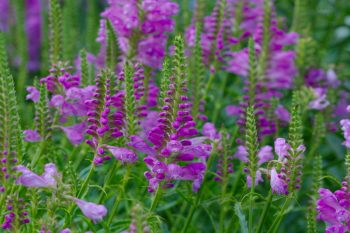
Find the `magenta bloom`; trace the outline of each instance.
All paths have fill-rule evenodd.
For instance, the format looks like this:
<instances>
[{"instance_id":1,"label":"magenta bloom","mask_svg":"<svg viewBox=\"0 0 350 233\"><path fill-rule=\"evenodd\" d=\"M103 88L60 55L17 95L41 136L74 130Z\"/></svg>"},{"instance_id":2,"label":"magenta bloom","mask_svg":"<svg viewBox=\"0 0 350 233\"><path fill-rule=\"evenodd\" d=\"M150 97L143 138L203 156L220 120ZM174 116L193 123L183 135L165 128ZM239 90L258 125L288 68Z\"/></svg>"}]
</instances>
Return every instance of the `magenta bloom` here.
<instances>
[{"instance_id":1,"label":"magenta bloom","mask_svg":"<svg viewBox=\"0 0 350 233\"><path fill-rule=\"evenodd\" d=\"M274 147L275 151L278 156L280 160L283 160L287 155L288 157L289 152L288 152L291 148L289 144L287 144L286 140L283 138L278 138L275 140Z\"/></svg>"},{"instance_id":2,"label":"magenta bloom","mask_svg":"<svg viewBox=\"0 0 350 233\"><path fill-rule=\"evenodd\" d=\"M282 179L283 174L279 174L277 173L275 168L274 167L271 171L270 175L271 177L270 183L272 191L275 193L280 194L280 195L283 194L287 195L288 193L288 185L285 180L286 179Z\"/></svg>"},{"instance_id":3,"label":"magenta bloom","mask_svg":"<svg viewBox=\"0 0 350 233\"><path fill-rule=\"evenodd\" d=\"M286 109L281 105L279 105L275 110L275 112L274 112L279 120L286 122L289 122L291 118L290 114L287 109Z\"/></svg>"},{"instance_id":4,"label":"magenta bloom","mask_svg":"<svg viewBox=\"0 0 350 233\"><path fill-rule=\"evenodd\" d=\"M23 131L24 135L24 140L28 142L36 142L41 141L41 137L37 131L35 130L25 130Z\"/></svg>"},{"instance_id":5,"label":"magenta bloom","mask_svg":"<svg viewBox=\"0 0 350 233\"><path fill-rule=\"evenodd\" d=\"M113 155L116 159L121 161L124 163L135 163L137 160L138 159L136 154L131 150L124 148L112 146L107 146L108 149Z\"/></svg>"},{"instance_id":6,"label":"magenta bloom","mask_svg":"<svg viewBox=\"0 0 350 233\"><path fill-rule=\"evenodd\" d=\"M27 187L46 188L56 188L57 184L57 178L61 177L57 170L55 165L51 163L47 164L46 164L44 169L44 173L40 176L36 174L27 168L21 165L16 167L16 170L22 173L22 175L18 178L17 183Z\"/></svg>"},{"instance_id":7,"label":"magenta bloom","mask_svg":"<svg viewBox=\"0 0 350 233\"><path fill-rule=\"evenodd\" d=\"M105 206L101 205L98 205L94 203L88 202L75 198L73 198L73 199L78 206L86 217L90 219L95 223L98 221L101 221L106 214L107 214L107 210Z\"/></svg>"},{"instance_id":8,"label":"magenta bloom","mask_svg":"<svg viewBox=\"0 0 350 233\"><path fill-rule=\"evenodd\" d=\"M348 119L344 119L340 121L341 127L343 131L343 133L345 140L343 144L348 148L350 148L350 120Z\"/></svg>"},{"instance_id":9,"label":"magenta bloom","mask_svg":"<svg viewBox=\"0 0 350 233\"><path fill-rule=\"evenodd\" d=\"M34 102L38 102L40 97L40 93L38 89L33 86L30 86L25 89L28 91L28 95L26 97L27 100L32 100Z\"/></svg>"},{"instance_id":10,"label":"magenta bloom","mask_svg":"<svg viewBox=\"0 0 350 233\"><path fill-rule=\"evenodd\" d=\"M340 190L338 190L333 193L329 190L323 188L319 189L319 194L320 196L317 202L317 210L318 214L317 218L320 220L325 222L329 224L326 228L326 233L341 232L348 232L350 229L350 213L349 209L350 207L350 203L349 194L346 182L342 182L343 186Z\"/></svg>"},{"instance_id":11,"label":"magenta bloom","mask_svg":"<svg viewBox=\"0 0 350 233\"><path fill-rule=\"evenodd\" d=\"M70 126L62 127L61 128L65 133L70 142L74 145L77 145L84 141L84 136L87 125L85 122L82 123Z\"/></svg>"}]
</instances>

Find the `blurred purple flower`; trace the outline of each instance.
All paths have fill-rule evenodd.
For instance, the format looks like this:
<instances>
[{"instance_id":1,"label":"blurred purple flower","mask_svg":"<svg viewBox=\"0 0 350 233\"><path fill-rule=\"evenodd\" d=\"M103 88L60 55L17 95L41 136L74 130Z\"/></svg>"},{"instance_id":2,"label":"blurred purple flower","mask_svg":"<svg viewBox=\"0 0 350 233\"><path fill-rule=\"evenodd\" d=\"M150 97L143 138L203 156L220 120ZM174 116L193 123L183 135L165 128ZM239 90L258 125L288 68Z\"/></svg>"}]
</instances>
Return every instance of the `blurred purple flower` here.
<instances>
[{"instance_id":1,"label":"blurred purple flower","mask_svg":"<svg viewBox=\"0 0 350 233\"><path fill-rule=\"evenodd\" d=\"M325 108L330 104L328 100L327 99L326 90L325 90L321 88L315 88L313 89L314 93L315 99L310 102L309 104L309 108L319 110L321 110Z\"/></svg>"},{"instance_id":2,"label":"blurred purple flower","mask_svg":"<svg viewBox=\"0 0 350 233\"><path fill-rule=\"evenodd\" d=\"M61 176L60 175L57 170L55 165L51 163L45 165L44 172L41 176L37 175L27 168L21 165L17 166L16 170L22 173L20 177L18 178L17 183L27 187L46 188L56 188L57 184L57 183L56 179Z\"/></svg>"},{"instance_id":3,"label":"blurred purple flower","mask_svg":"<svg viewBox=\"0 0 350 233\"><path fill-rule=\"evenodd\" d=\"M74 145L77 145L84 141L84 137L85 131L87 127L87 125L85 122L70 126L60 127L65 133L70 142Z\"/></svg>"},{"instance_id":4,"label":"blurred purple flower","mask_svg":"<svg viewBox=\"0 0 350 233\"><path fill-rule=\"evenodd\" d=\"M285 122L289 122L291 118L290 114L286 108L285 108L281 105L280 105L275 109L275 113L278 119Z\"/></svg>"},{"instance_id":5,"label":"blurred purple flower","mask_svg":"<svg viewBox=\"0 0 350 233\"><path fill-rule=\"evenodd\" d=\"M33 86L29 86L25 89L28 91L28 95L26 97L27 100L32 100L34 102L38 102L40 97L40 93L38 89L35 87Z\"/></svg>"},{"instance_id":6,"label":"blurred purple flower","mask_svg":"<svg viewBox=\"0 0 350 233\"><path fill-rule=\"evenodd\" d=\"M137 160L137 155L131 150L124 148L112 146L107 146L108 149L113 155L116 159L121 161L124 163L135 163Z\"/></svg>"},{"instance_id":7,"label":"blurred purple flower","mask_svg":"<svg viewBox=\"0 0 350 233\"><path fill-rule=\"evenodd\" d=\"M107 214L107 210L105 206L101 205L98 205L94 203L88 202L75 198L73 198L73 199L78 206L86 217L90 219L95 223L102 220L105 215Z\"/></svg>"},{"instance_id":8,"label":"blurred purple flower","mask_svg":"<svg viewBox=\"0 0 350 233\"><path fill-rule=\"evenodd\" d=\"M24 135L24 140L28 142L36 142L41 141L41 137L37 131L35 130L25 130L23 131Z\"/></svg>"},{"instance_id":9,"label":"blurred purple flower","mask_svg":"<svg viewBox=\"0 0 350 233\"><path fill-rule=\"evenodd\" d=\"M284 175L277 173L275 168L273 168L270 174L271 178L270 182L271 188L273 192L281 195L282 194L288 194L288 185L285 180L281 178Z\"/></svg>"},{"instance_id":10,"label":"blurred purple flower","mask_svg":"<svg viewBox=\"0 0 350 233\"><path fill-rule=\"evenodd\" d=\"M333 193L329 190L323 188L319 189L319 193L320 197L317 201L317 213L318 211L317 219L325 222L329 224L326 229L326 233L341 232L348 232L350 229L350 211L349 213L350 203L348 189L346 181L342 183L343 187L339 190L338 190Z\"/></svg>"}]
</instances>

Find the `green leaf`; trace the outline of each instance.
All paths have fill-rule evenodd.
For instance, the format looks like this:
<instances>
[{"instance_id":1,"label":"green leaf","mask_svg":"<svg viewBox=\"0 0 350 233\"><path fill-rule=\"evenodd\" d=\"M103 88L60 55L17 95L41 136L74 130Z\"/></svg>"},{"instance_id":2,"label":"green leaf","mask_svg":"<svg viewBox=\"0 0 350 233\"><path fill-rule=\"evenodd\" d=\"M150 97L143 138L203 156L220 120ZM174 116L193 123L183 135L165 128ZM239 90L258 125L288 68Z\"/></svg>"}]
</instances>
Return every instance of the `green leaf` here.
<instances>
[{"instance_id":1,"label":"green leaf","mask_svg":"<svg viewBox=\"0 0 350 233\"><path fill-rule=\"evenodd\" d=\"M244 233L248 233L248 228L246 220L244 215L242 211L241 203L239 202L237 202L234 207L235 213L237 216L238 217L241 229L241 232Z\"/></svg>"}]
</instances>

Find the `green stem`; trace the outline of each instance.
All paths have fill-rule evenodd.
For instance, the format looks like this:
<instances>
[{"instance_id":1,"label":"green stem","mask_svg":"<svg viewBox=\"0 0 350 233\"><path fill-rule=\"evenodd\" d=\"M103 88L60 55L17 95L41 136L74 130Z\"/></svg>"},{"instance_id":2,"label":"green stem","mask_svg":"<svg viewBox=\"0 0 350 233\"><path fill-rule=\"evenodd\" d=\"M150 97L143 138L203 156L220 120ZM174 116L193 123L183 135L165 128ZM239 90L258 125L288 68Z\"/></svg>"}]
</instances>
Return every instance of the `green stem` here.
<instances>
[{"instance_id":1,"label":"green stem","mask_svg":"<svg viewBox=\"0 0 350 233\"><path fill-rule=\"evenodd\" d=\"M115 161L112 166L112 170L111 168L110 171L106 179L105 180L103 187L104 190L111 182L116 173L117 168L119 163ZM105 197L104 193L102 192L99 198L99 203L102 203L104 201Z\"/></svg>"},{"instance_id":2,"label":"green stem","mask_svg":"<svg viewBox=\"0 0 350 233\"><path fill-rule=\"evenodd\" d=\"M31 167L34 168L36 166L40 159L43 151L46 144L46 141L44 140L40 142L39 147L36 151L36 152L32 160Z\"/></svg>"},{"instance_id":3,"label":"green stem","mask_svg":"<svg viewBox=\"0 0 350 233\"><path fill-rule=\"evenodd\" d=\"M152 202L150 209L150 211L154 211L156 209L159 202L162 196L162 189L160 185L157 190L156 194Z\"/></svg>"},{"instance_id":4,"label":"green stem","mask_svg":"<svg viewBox=\"0 0 350 233\"><path fill-rule=\"evenodd\" d=\"M124 190L125 192L125 187L129 178L131 170L131 167L129 166L127 166L125 175L124 175L121 186L121 191L115 201L111 211L110 210L109 217L107 223L108 227L110 225L117 210L121 201L123 196L125 195Z\"/></svg>"},{"instance_id":5,"label":"green stem","mask_svg":"<svg viewBox=\"0 0 350 233\"><path fill-rule=\"evenodd\" d=\"M254 200L253 196L254 194L255 180L255 176L252 176L252 180L250 194L249 198L250 202L249 215L249 232L252 233L253 231L253 210Z\"/></svg>"},{"instance_id":6,"label":"green stem","mask_svg":"<svg viewBox=\"0 0 350 233\"><path fill-rule=\"evenodd\" d=\"M191 222L195 211L198 207L198 205L200 202L202 196L202 192L203 188L202 187L196 197L195 201L190 210L190 212L187 218L184 226L181 232L182 233L186 233Z\"/></svg>"},{"instance_id":7,"label":"green stem","mask_svg":"<svg viewBox=\"0 0 350 233\"><path fill-rule=\"evenodd\" d=\"M82 198L84 195L86 191L90 180L94 171L95 167L93 163L92 163L87 177L86 178L77 196L80 198Z\"/></svg>"},{"instance_id":8,"label":"green stem","mask_svg":"<svg viewBox=\"0 0 350 233\"><path fill-rule=\"evenodd\" d=\"M264 223L269 209L271 205L272 199L272 194L271 190L270 190L266 203L264 207L263 212L260 219L259 224L257 228L257 229L256 233L260 233L262 229Z\"/></svg>"},{"instance_id":9,"label":"green stem","mask_svg":"<svg viewBox=\"0 0 350 233\"><path fill-rule=\"evenodd\" d=\"M219 94L218 100L215 105L215 108L213 112L212 121L215 125L216 122L218 117L219 111L221 108L223 101L222 101L224 96L224 92L227 85L228 78L230 75L231 74L226 74L224 78L222 84Z\"/></svg>"},{"instance_id":10,"label":"green stem","mask_svg":"<svg viewBox=\"0 0 350 233\"><path fill-rule=\"evenodd\" d=\"M185 225L184 226L181 231L181 233L186 233L191 222L195 211L196 210L198 209L198 206L201 200L204 186L207 175L212 163L214 155L216 152L218 144L215 142L213 146L213 148L207 164L207 169L203 179L204 181L196 197L195 201L190 210L189 215L186 219Z\"/></svg>"},{"instance_id":11,"label":"green stem","mask_svg":"<svg viewBox=\"0 0 350 233\"><path fill-rule=\"evenodd\" d=\"M290 200L291 200L289 196L288 196L283 206L278 215L275 219L273 223L270 227L268 231L266 232L269 233L273 233L277 231L282 220L284 215L285 210L286 210L289 205Z\"/></svg>"}]
</instances>

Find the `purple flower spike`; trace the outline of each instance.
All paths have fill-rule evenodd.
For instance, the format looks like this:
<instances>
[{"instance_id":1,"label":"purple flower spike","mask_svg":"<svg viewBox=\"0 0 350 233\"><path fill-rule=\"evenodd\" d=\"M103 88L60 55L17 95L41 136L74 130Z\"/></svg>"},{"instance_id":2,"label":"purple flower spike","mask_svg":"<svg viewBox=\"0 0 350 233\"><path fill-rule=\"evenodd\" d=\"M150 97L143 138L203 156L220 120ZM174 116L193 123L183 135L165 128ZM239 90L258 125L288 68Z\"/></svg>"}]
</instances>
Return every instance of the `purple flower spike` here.
<instances>
[{"instance_id":1,"label":"purple flower spike","mask_svg":"<svg viewBox=\"0 0 350 233\"><path fill-rule=\"evenodd\" d=\"M88 202L75 198L73 198L73 199L78 206L86 217L90 219L95 223L98 221L101 221L106 214L107 214L107 210L105 206L101 205L98 205L94 203Z\"/></svg>"},{"instance_id":2,"label":"purple flower spike","mask_svg":"<svg viewBox=\"0 0 350 233\"><path fill-rule=\"evenodd\" d=\"M327 223L326 233L330 233L339 232L344 233L350 231L350 224L349 226L350 219L349 202L350 202L347 182L343 182L343 187L339 190L338 190L333 193L329 190L323 188L319 189L319 193L320 197L317 201L317 213L318 211L317 219L323 221Z\"/></svg>"}]
</instances>

